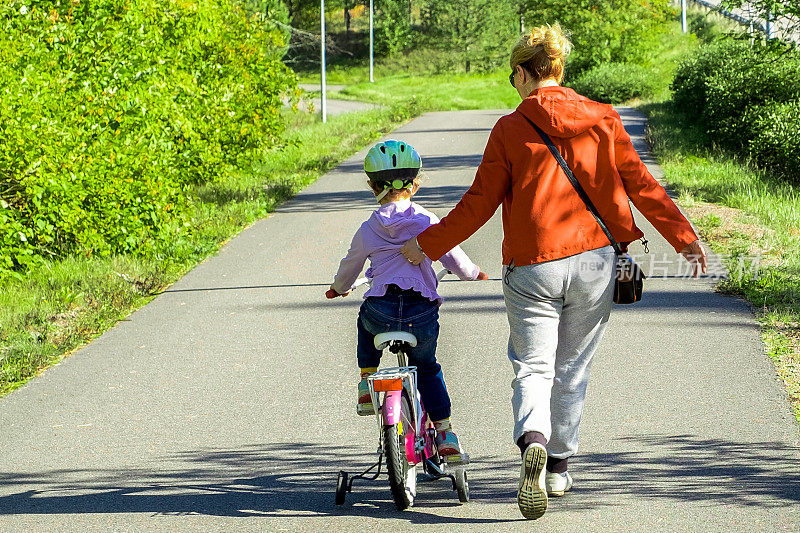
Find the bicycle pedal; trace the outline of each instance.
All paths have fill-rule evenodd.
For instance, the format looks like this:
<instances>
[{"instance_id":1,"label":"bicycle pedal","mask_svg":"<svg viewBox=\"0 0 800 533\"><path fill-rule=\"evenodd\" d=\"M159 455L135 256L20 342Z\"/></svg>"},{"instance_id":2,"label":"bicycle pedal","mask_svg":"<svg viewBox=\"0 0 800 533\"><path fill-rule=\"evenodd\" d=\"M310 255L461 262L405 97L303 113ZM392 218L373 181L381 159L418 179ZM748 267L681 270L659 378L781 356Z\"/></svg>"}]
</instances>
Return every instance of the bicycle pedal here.
<instances>
[{"instance_id":1,"label":"bicycle pedal","mask_svg":"<svg viewBox=\"0 0 800 533\"><path fill-rule=\"evenodd\" d=\"M456 454L452 455L442 456L443 461L449 465L465 465L470 463L469 454L463 453L461 454Z\"/></svg>"}]
</instances>

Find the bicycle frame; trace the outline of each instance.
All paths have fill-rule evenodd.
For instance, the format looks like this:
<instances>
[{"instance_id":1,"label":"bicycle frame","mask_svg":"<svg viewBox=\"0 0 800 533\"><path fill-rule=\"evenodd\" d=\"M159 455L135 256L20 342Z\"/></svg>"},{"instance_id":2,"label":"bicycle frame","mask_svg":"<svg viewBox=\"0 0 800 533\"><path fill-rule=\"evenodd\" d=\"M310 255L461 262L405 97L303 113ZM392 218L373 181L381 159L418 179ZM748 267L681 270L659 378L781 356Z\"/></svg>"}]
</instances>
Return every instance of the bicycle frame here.
<instances>
[{"instance_id":1,"label":"bicycle frame","mask_svg":"<svg viewBox=\"0 0 800 533\"><path fill-rule=\"evenodd\" d=\"M402 424L401 413L402 398L404 393L409 400L413 422L413 428L403 428L406 457L409 465L416 465L435 454L432 438L425 427L427 418L427 414L419 398L417 383L417 369L413 366L400 366L392 368L383 369L368 377L369 388L373 403L376 407L376 417L380 432L384 426ZM406 362L406 356L401 350L398 355L400 365ZM380 401L380 392L384 392L383 402Z\"/></svg>"}]
</instances>

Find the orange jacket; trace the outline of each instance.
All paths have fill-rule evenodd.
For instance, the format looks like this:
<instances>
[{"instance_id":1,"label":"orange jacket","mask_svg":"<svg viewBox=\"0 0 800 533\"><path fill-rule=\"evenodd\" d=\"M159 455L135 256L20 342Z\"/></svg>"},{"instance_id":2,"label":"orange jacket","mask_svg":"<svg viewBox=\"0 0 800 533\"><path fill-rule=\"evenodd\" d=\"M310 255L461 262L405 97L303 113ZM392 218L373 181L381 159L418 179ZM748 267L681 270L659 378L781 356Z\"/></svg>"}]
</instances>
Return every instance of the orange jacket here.
<instances>
[{"instance_id":1,"label":"orange jacket","mask_svg":"<svg viewBox=\"0 0 800 533\"><path fill-rule=\"evenodd\" d=\"M529 118L548 134L593 202L615 239L626 244L644 235L635 225L628 199L632 202L678 252L697 239L692 227L662 187L651 175L636 152L618 114L610 105L594 102L565 87L553 86L538 89L520 103L514 112L499 119L492 130L473 183L453 210L437 224L430 227L418 236L418 243L429 258L435 260L469 237L491 217L501 203L504 234L502 249L502 264L528 265L566 257L608 245L609 241L572 186L546 145L525 118Z\"/></svg>"}]
</instances>

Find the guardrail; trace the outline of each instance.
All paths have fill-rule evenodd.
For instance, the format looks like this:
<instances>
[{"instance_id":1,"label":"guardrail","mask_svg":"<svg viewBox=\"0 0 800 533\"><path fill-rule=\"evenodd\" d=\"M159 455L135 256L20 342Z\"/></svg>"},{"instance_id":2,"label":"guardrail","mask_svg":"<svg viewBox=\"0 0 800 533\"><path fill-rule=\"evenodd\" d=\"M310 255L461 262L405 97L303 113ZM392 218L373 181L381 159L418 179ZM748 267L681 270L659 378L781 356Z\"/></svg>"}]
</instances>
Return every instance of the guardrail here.
<instances>
[{"instance_id":1,"label":"guardrail","mask_svg":"<svg viewBox=\"0 0 800 533\"><path fill-rule=\"evenodd\" d=\"M718 4L703 0L689 0L692 2L700 5L718 13L727 18L749 27L752 31L757 30L765 34L769 40L772 38L772 28L768 19L766 26L755 20L746 18L738 14L726 10L722 8ZM766 18L770 18L768 14Z\"/></svg>"},{"instance_id":2,"label":"guardrail","mask_svg":"<svg viewBox=\"0 0 800 533\"><path fill-rule=\"evenodd\" d=\"M720 7L721 0L687 0L694 3L740 24L748 28L751 35L757 32L764 34L767 40L778 39L785 41L793 41L800 44L800 20L795 16L788 16L775 18L769 13L757 13L746 4L736 13ZM746 16L742 16L742 10Z\"/></svg>"}]
</instances>

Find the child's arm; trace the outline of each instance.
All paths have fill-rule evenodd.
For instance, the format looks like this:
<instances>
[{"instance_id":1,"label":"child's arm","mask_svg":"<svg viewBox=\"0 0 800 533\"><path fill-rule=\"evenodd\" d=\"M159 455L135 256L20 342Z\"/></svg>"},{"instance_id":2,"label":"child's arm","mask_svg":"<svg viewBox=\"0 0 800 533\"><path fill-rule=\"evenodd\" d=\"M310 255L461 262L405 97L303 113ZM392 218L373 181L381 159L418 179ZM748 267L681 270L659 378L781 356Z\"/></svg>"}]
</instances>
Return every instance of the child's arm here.
<instances>
[{"instance_id":1,"label":"child's arm","mask_svg":"<svg viewBox=\"0 0 800 533\"><path fill-rule=\"evenodd\" d=\"M472 262L459 246L457 246L438 259L444 267L451 272L456 275L462 280L469 281L479 279L480 268Z\"/></svg>"},{"instance_id":2,"label":"child's arm","mask_svg":"<svg viewBox=\"0 0 800 533\"><path fill-rule=\"evenodd\" d=\"M347 294L356 280L363 267L368 256L368 253L364 246L362 234L363 228L359 228L353 238L347 254L341 261L331 289L341 295Z\"/></svg>"}]
</instances>

